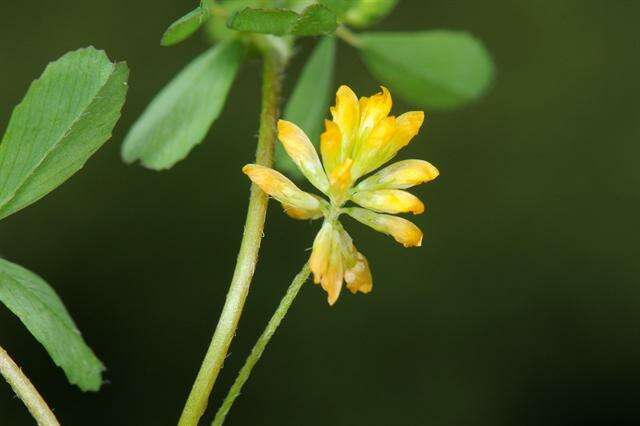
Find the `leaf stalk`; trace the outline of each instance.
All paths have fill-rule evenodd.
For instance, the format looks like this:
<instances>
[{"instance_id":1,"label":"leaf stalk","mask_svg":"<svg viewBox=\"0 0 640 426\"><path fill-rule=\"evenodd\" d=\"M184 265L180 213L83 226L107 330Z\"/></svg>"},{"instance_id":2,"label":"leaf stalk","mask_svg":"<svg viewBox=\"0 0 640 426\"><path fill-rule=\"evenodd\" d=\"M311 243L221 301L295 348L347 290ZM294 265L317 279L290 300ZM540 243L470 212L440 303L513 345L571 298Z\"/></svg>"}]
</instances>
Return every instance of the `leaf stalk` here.
<instances>
[{"instance_id":1,"label":"leaf stalk","mask_svg":"<svg viewBox=\"0 0 640 426\"><path fill-rule=\"evenodd\" d=\"M357 49L363 48L363 43L361 39L353 32L345 26L342 25L337 28L335 32L336 36L343 40L348 44Z\"/></svg>"},{"instance_id":2,"label":"leaf stalk","mask_svg":"<svg viewBox=\"0 0 640 426\"><path fill-rule=\"evenodd\" d=\"M222 426L228 413L237 397L240 395L243 385L246 383L253 368L259 360L264 350L287 313L291 305L295 299L301 287L306 281L310 274L310 268L307 262L302 269L293 280L275 312L269 321L265 329L254 346L250 354L229 391L217 413L211 426Z\"/></svg>"}]
</instances>

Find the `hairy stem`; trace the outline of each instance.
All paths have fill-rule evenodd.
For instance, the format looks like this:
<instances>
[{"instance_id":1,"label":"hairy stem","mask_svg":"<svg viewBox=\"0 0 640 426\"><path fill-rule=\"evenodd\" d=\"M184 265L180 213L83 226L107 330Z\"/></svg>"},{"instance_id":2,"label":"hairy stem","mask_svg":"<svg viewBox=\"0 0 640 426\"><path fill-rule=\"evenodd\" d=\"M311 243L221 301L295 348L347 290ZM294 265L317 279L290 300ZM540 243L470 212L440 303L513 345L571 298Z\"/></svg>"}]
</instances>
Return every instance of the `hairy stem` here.
<instances>
[{"instance_id":1,"label":"hairy stem","mask_svg":"<svg viewBox=\"0 0 640 426\"><path fill-rule=\"evenodd\" d=\"M179 421L179 426L193 426L197 425L206 408L213 386L222 367L239 321L258 259L258 254L262 237L268 201L268 196L253 183L251 191L243 236L233 276L223 309L210 344ZM281 90L282 80L286 59L272 48L263 47L264 57L262 95L259 136L256 154L256 163L268 167L272 165Z\"/></svg>"},{"instance_id":2,"label":"hairy stem","mask_svg":"<svg viewBox=\"0 0 640 426\"><path fill-rule=\"evenodd\" d=\"M42 426L59 426L59 423L53 413L37 390L30 381L2 347L0 347L0 373L10 385L16 394L23 402L37 423Z\"/></svg>"},{"instance_id":3,"label":"hairy stem","mask_svg":"<svg viewBox=\"0 0 640 426\"><path fill-rule=\"evenodd\" d=\"M253 368L260 358L265 348L287 313L292 303L296 297L301 287L310 275L310 269L307 262L302 269L295 277L268 324L255 345L224 400L213 421L212 426L222 426L225 420L226 416L235 400L239 395Z\"/></svg>"}]
</instances>

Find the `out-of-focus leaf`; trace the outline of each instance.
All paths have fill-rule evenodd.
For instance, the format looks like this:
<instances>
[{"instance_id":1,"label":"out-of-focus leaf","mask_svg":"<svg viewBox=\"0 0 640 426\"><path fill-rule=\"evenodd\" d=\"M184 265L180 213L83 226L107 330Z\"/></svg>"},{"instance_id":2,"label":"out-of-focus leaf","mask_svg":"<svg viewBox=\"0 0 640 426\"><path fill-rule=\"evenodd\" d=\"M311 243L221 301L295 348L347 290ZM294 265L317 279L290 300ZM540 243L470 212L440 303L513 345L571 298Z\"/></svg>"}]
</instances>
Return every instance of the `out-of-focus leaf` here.
<instances>
[{"instance_id":1,"label":"out-of-focus leaf","mask_svg":"<svg viewBox=\"0 0 640 426\"><path fill-rule=\"evenodd\" d=\"M170 25L163 35L161 41L161 46L171 46L179 43L190 37L193 34L208 20L210 15L209 10L201 7L198 7L192 11L177 20Z\"/></svg>"},{"instance_id":2,"label":"out-of-focus leaf","mask_svg":"<svg viewBox=\"0 0 640 426\"><path fill-rule=\"evenodd\" d=\"M54 291L43 279L20 266L0 258L0 301L19 318L30 332L45 348L55 363L63 369L70 383L76 385L85 391L95 391L99 389L102 383L102 373L104 366L84 341L79 331L62 302Z\"/></svg>"},{"instance_id":3,"label":"out-of-focus leaf","mask_svg":"<svg viewBox=\"0 0 640 426\"><path fill-rule=\"evenodd\" d=\"M288 34L290 30L299 18L298 14L290 10L282 9L256 9L247 7L233 15L227 23L228 27L237 31L272 34L281 36Z\"/></svg>"},{"instance_id":4,"label":"out-of-focus leaf","mask_svg":"<svg viewBox=\"0 0 640 426\"><path fill-rule=\"evenodd\" d=\"M68 53L58 60L48 65L41 77L33 82L23 100L14 110L0 146L0 220L40 199L65 181L82 167L91 155L111 137L111 133L120 116L120 112L125 100L127 89L128 68L125 63L113 64L105 53L91 47Z\"/></svg>"},{"instance_id":5,"label":"out-of-focus leaf","mask_svg":"<svg viewBox=\"0 0 640 426\"><path fill-rule=\"evenodd\" d=\"M228 39L237 35L237 32L227 27L227 22L228 20L221 16L214 15L209 19L207 26L207 32L212 41L219 41ZM218 2L218 5L223 9L231 16L232 16L241 10L255 3L255 0L227 0Z\"/></svg>"},{"instance_id":6,"label":"out-of-focus leaf","mask_svg":"<svg viewBox=\"0 0 640 426\"><path fill-rule=\"evenodd\" d=\"M152 101L131 129L124 142L122 150L122 158L128 163L138 160L146 167L157 170L167 169L186 157L193 147L203 141L210 128L221 112L238 69L244 57L245 47L238 41L229 40L220 43L199 56L174 78Z\"/></svg>"},{"instance_id":7,"label":"out-of-focus leaf","mask_svg":"<svg viewBox=\"0 0 640 426\"><path fill-rule=\"evenodd\" d=\"M333 81L333 75L335 59L335 38L326 35L318 44L309 58L299 78L285 109L284 118L294 123L304 130L314 144L318 146L320 133L322 129L323 119L326 116L331 97L331 88ZM299 178L303 176L278 142L276 149L276 167L286 173L290 177Z\"/></svg>"},{"instance_id":8,"label":"out-of-focus leaf","mask_svg":"<svg viewBox=\"0 0 640 426\"><path fill-rule=\"evenodd\" d=\"M360 0L355 2L355 5L349 9L345 15L345 22L357 28L364 28L376 23L385 17L394 9L398 2L398 0Z\"/></svg>"},{"instance_id":9,"label":"out-of-focus leaf","mask_svg":"<svg viewBox=\"0 0 640 426\"><path fill-rule=\"evenodd\" d=\"M306 8L312 5L312 4L321 3L316 0L285 0L281 7L287 8L299 13L303 11Z\"/></svg>"},{"instance_id":10,"label":"out-of-focus leaf","mask_svg":"<svg viewBox=\"0 0 640 426\"><path fill-rule=\"evenodd\" d=\"M304 9L302 13L291 29L290 34L298 36L313 36L333 33L337 27L337 22L336 15L327 8L319 4L315 4Z\"/></svg>"},{"instance_id":11,"label":"out-of-focus leaf","mask_svg":"<svg viewBox=\"0 0 640 426\"><path fill-rule=\"evenodd\" d=\"M364 28L374 24L389 14L395 7L398 3L398 0L319 0L319 2L335 13L340 19L348 24L358 28Z\"/></svg>"},{"instance_id":12,"label":"out-of-focus leaf","mask_svg":"<svg viewBox=\"0 0 640 426\"><path fill-rule=\"evenodd\" d=\"M319 3L323 5L333 11L337 16L342 17L349 11L349 9L359 2L359 0L319 0Z\"/></svg>"},{"instance_id":13,"label":"out-of-focus leaf","mask_svg":"<svg viewBox=\"0 0 640 426\"><path fill-rule=\"evenodd\" d=\"M488 88L492 80L494 67L491 57L482 43L470 34L463 32L441 30L415 33L364 33L360 35L360 51L364 61L371 72L382 82L408 101L427 108L446 109L457 107L479 98Z\"/></svg>"},{"instance_id":14,"label":"out-of-focus leaf","mask_svg":"<svg viewBox=\"0 0 640 426\"><path fill-rule=\"evenodd\" d=\"M337 27L336 15L324 6L315 3L303 10L301 14L285 9L256 9L248 7L234 14L227 23L228 27L237 31L270 34L281 36L287 35L308 36L322 35L334 32Z\"/></svg>"}]
</instances>

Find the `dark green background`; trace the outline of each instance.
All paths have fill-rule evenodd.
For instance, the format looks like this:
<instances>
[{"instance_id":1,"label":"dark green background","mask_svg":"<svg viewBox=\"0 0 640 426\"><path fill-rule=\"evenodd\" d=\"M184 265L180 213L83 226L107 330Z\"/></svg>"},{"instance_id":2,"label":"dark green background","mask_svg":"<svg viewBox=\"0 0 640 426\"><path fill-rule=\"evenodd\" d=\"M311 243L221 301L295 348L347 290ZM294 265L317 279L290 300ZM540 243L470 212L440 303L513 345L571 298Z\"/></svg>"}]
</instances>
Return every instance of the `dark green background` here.
<instances>
[{"instance_id":1,"label":"dark green background","mask_svg":"<svg viewBox=\"0 0 640 426\"><path fill-rule=\"evenodd\" d=\"M350 220L346 225L361 250L368 256L374 273L374 292L368 296L344 294L332 309L319 289L308 283L229 416L228 425L601 425L640 424L640 289L638 251L640 120L640 58L639 1L571 1L491 0L429 1L405 0L379 28L383 30L468 29L485 41L497 63L496 87L480 102L457 112L429 113L426 127L400 158L423 157L440 167L441 178L416 190L429 206L426 214L415 218L426 234L423 248L408 250ZM170 21L190 9L194 0L124 1L41 0L28 2L3 1L0 7L0 128L4 129L13 108L46 63L75 48L91 44L107 50L112 59L127 60L132 72L128 102L113 138L78 175L42 201L0 223L0 255L34 270L55 286L93 348L108 367L102 392L86 395L68 385L63 375L13 315L0 310L0 343L15 356L66 425L174 425L217 318L233 270L248 194L248 181L239 168L252 159L257 126L259 63L244 65L226 109L205 143L171 171L159 173L121 164L118 151L125 133L155 92L207 44L201 37L171 49L158 47L160 35ZM215 392L215 407L306 254L319 224L292 221L274 204L270 209L261 259L239 331ZM336 83L347 83L363 95L377 88L350 47L340 45ZM0 382L0 425L32 424L21 402ZM296 58L287 82L288 89L313 43L309 40ZM394 112L415 108L398 100Z\"/></svg>"}]
</instances>

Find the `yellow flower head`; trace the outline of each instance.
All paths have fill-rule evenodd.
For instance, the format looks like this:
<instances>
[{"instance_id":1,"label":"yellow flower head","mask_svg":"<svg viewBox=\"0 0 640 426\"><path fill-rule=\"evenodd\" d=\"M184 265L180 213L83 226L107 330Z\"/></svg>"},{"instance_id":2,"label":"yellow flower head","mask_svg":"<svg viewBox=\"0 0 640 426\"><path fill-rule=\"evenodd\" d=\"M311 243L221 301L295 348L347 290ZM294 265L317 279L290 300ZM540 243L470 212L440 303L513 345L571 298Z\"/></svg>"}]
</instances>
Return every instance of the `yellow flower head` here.
<instances>
[{"instance_id":1,"label":"yellow flower head","mask_svg":"<svg viewBox=\"0 0 640 426\"><path fill-rule=\"evenodd\" d=\"M381 92L369 97L358 98L350 88L343 85L337 91L335 106L331 107L332 120L325 120L325 130L320 139L321 161L312 143L303 131L293 123L281 119L278 123L279 138L287 153L310 183L327 196L328 200L303 191L287 178L273 169L253 164L246 165L243 170L255 184L282 204L286 213L295 219L317 219L324 216L324 224L315 239L309 262L315 281L327 292L329 304L333 305L339 297L344 281L351 292L369 293L372 288L372 277L367 259L354 247L352 240L337 219L343 213L376 230L387 234L406 247L421 246L423 235L419 228L408 220L391 215L401 213L423 213L426 207L418 198L403 190L434 179L440 174L434 166L424 160L406 160L394 163L362 180L360 178L374 171L393 158L402 147L406 146L418 132L424 120L424 113L420 111L408 112L397 117L390 116L392 101L389 91L383 87ZM346 207L347 202L352 202L362 207Z\"/></svg>"}]
</instances>

